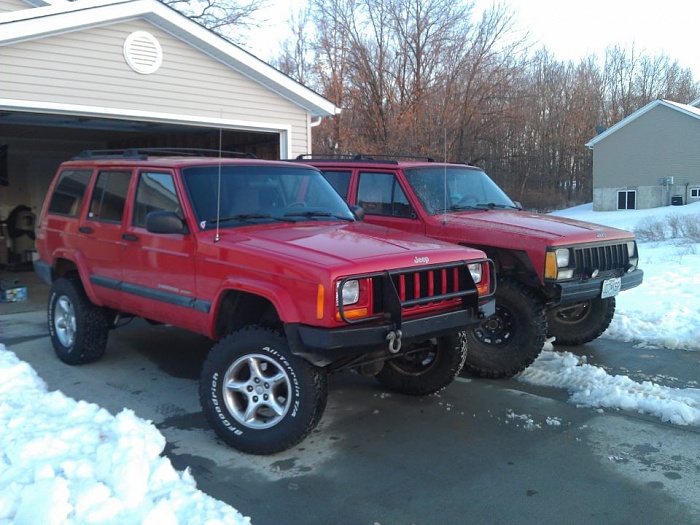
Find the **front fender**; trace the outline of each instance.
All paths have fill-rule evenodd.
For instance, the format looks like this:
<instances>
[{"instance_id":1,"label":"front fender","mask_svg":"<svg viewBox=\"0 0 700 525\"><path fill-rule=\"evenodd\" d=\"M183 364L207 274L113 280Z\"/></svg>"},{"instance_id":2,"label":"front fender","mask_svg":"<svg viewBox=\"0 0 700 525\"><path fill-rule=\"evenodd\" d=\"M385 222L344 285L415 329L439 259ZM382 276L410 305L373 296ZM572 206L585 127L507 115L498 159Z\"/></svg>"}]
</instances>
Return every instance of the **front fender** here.
<instances>
[{"instance_id":1,"label":"front fender","mask_svg":"<svg viewBox=\"0 0 700 525\"><path fill-rule=\"evenodd\" d=\"M274 307L280 319L284 323L292 323L301 322L303 317L299 309L298 299L292 296L289 289L278 284L267 281L260 281L248 278L240 278L230 277L222 282L215 295L213 303L212 329L220 312L223 297L230 291L238 291L258 296L268 300Z\"/></svg>"}]
</instances>

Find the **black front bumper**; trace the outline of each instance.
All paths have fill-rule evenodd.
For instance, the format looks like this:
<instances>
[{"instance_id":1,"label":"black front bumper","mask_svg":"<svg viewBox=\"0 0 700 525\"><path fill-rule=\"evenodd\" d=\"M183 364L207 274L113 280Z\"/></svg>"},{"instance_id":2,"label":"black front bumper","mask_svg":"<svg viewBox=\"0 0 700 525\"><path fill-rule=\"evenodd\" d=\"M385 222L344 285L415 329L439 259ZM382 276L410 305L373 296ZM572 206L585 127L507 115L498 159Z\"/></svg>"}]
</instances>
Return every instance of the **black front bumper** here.
<instances>
[{"instance_id":1,"label":"black front bumper","mask_svg":"<svg viewBox=\"0 0 700 525\"><path fill-rule=\"evenodd\" d=\"M387 336L393 328L388 325L373 325L369 326L355 325L333 329L327 329L294 323L285 325L286 335L293 353L302 357L317 366L325 366L339 360L361 355L379 349L388 347ZM469 309L429 316L424 318L404 320L400 326L403 344L422 341L464 330L477 324L484 318L493 314L496 302L492 300L480 307L477 314Z\"/></svg>"},{"instance_id":2,"label":"black front bumper","mask_svg":"<svg viewBox=\"0 0 700 525\"><path fill-rule=\"evenodd\" d=\"M560 289L560 299L558 304L565 304L576 303L600 297L604 280L610 277L601 277L603 278L590 279L582 281L559 283L554 285ZM641 285L643 280L643 270L637 269L633 271L622 275L621 290L622 291Z\"/></svg>"}]
</instances>

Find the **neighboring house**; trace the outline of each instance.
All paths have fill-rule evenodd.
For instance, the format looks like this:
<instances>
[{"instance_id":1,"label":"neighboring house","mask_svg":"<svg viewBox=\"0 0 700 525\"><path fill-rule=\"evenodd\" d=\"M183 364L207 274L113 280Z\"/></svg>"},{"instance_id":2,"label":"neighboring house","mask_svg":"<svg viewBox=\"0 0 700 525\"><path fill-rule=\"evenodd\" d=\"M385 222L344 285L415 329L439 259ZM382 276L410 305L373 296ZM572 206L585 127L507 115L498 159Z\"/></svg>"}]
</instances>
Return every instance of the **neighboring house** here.
<instances>
[{"instance_id":1,"label":"neighboring house","mask_svg":"<svg viewBox=\"0 0 700 525\"><path fill-rule=\"evenodd\" d=\"M697 145L700 140L700 110L692 104L682 104L666 100L655 100L600 134L585 145L593 150L593 210L644 209L672 205L680 205L700 201L700 156Z\"/></svg>"},{"instance_id":2,"label":"neighboring house","mask_svg":"<svg viewBox=\"0 0 700 525\"><path fill-rule=\"evenodd\" d=\"M291 158L311 151L311 130L322 118L340 112L334 104L254 56L156 0L0 0L0 219L6 219L15 205L29 205L37 215L57 164L85 149L144 147L195 147L246 151L264 159Z\"/></svg>"}]
</instances>

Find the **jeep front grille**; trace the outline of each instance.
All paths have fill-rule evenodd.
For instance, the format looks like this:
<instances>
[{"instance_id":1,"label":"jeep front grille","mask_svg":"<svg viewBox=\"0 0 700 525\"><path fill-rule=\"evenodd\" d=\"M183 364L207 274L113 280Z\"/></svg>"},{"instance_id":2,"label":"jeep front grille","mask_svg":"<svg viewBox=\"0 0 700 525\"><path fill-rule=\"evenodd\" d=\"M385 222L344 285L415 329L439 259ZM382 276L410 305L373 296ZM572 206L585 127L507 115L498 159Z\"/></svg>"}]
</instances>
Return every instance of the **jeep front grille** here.
<instances>
[{"instance_id":1,"label":"jeep front grille","mask_svg":"<svg viewBox=\"0 0 700 525\"><path fill-rule=\"evenodd\" d=\"M625 269L629 262L629 257L626 244L616 244L595 246L583 248L573 248L574 260L577 276L583 275L588 271L597 269L602 274L616 270Z\"/></svg>"},{"instance_id":2,"label":"jeep front grille","mask_svg":"<svg viewBox=\"0 0 700 525\"><path fill-rule=\"evenodd\" d=\"M370 316L360 319L349 319L345 316L343 307L339 306L339 312L344 321L349 323L364 322L381 318L399 325L404 315L418 315L423 310L434 311L442 306L446 309L458 308L478 310L479 297L478 291L469 271L467 263L463 261L453 263L387 271L347 277L341 281L340 285L349 280L370 279L372 289L372 310Z\"/></svg>"},{"instance_id":3,"label":"jeep front grille","mask_svg":"<svg viewBox=\"0 0 700 525\"><path fill-rule=\"evenodd\" d=\"M446 268L445 267L408 272L390 274L390 278L398 294L404 308L413 307L420 304L425 304L427 298L432 302L447 299L443 296L459 293L464 287L460 287L460 271L459 267Z\"/></svg>"}]
</instances>

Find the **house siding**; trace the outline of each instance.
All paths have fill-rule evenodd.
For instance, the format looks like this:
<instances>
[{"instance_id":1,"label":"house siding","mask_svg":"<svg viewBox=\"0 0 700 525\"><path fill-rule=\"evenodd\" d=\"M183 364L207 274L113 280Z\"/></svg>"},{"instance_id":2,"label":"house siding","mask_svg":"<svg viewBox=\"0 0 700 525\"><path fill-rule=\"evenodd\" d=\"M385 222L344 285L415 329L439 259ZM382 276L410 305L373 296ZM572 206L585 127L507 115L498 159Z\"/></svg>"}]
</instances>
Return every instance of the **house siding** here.
<instances>
[{"instance_id":1,"label":"house siding","mask_svg":"<svg viewBox=\"0 0 700 525\"><path fill-rule=\"evenodd\" d=\"M597 143L594 148L593 175L594 210L617 210L617 196L619 191L636 191L636 207L640 209L670 205L674 197L681 196L684 204L691 200L687 188L700 184L700 158L697 154L696 144L700 133L700 120L675 109L662 105L658 105ZM668 177L673 177L673 184L668 183Z\"/></svg>"},{"instance_id":2,"label":"house siding","mask_svg":"<svg viewBox=\"0 0 700 525\"><path fill-rule=\"evenodd\" d=\"M22 0L0 0L0 13L7 12L13 12L33 7Z\"/></svg>"},{"instance_id":3,"label":"house siding","mask_svg":"<svg viewBox=\"0 0 700 525\"><path fill-rule=\"evenodd\" d=\"M209 119L235 122L235 128L269 131L291 130L290 140L292 155L308 152L308 118L305 110L177 38L145 21L137 20L5 46L0 55L0 98L25 100L40 108L42 103L78 105L117 111L134 111L174 115L190 122ZM138 74L129 67L123 56L123 42L133 31L147 31L157 38L163 50L163 61L159 70L149 75Z\"/></svg>"}]
</instances>

